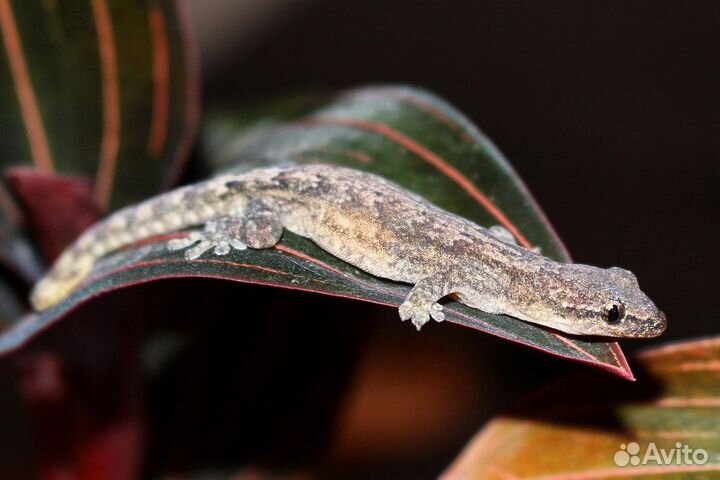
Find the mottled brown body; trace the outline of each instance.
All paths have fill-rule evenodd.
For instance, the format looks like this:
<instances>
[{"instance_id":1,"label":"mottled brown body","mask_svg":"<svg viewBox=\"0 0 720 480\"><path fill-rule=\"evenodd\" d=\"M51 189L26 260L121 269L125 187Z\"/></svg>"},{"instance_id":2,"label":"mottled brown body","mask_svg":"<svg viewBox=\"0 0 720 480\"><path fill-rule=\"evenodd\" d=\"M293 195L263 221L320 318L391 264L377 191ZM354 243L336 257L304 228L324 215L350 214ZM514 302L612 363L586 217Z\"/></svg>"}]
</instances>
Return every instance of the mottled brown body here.
<instances>
[{"instance_id":1,"label":"mottled brown body","mask_svg":"<svg viewBox=\"0 0 720 480\"><path fill-rule=\"evenodd\" d=\"M432 317L439 321L444 317L438 301L450 293L469 306L491 313L501 313L575 334L648 337L660 334L665 328L665 317L639 289L634 276L629 271L559 263L514 244L506 230L489 230L443 210L381 177L360 171L324 165L310 165L262 169L235 176L225 176L174 191L120 211L87 232L60 258L48 276L33 291L32 302L39 311L63 299L86 276L97 259L114 250L143 239L205 224L205 230L170 242L169 249L189 248L185 257L194 259L211 249L220 256L235 248L270 248L278 242L284 229L310 239L333 255L373 275L415 285L400 309L401 319L411 319L418 329ZM608 318L609 305L614 305L622 318Z\"/></svg>"}]
</instances>

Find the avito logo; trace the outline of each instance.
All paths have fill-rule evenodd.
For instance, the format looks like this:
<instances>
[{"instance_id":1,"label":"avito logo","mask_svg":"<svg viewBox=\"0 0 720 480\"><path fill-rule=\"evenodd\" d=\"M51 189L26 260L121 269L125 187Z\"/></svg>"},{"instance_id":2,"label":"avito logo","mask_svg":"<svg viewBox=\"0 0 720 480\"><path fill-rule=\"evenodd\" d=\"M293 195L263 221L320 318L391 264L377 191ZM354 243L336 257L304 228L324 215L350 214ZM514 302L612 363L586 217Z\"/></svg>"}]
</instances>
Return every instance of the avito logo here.
<instances>
[{"instance_id":1,"label":"avito logo","mask_svg":"<svg viewBox=\"0 0 720 480\"><path fill-rule=\"evenodd\" d=\"M650 442L642 455L639 443L633 442L629 443L620 445L619 449L615 454L613 459L616 465L623 467L629 465L635 466L652 464L659 465L703 465L708 462L709 456L707 451L703 449L693 449L688 445L677 442L674 448L669 449L659 448L654 442Z\"/></svg>"}]
</instances>

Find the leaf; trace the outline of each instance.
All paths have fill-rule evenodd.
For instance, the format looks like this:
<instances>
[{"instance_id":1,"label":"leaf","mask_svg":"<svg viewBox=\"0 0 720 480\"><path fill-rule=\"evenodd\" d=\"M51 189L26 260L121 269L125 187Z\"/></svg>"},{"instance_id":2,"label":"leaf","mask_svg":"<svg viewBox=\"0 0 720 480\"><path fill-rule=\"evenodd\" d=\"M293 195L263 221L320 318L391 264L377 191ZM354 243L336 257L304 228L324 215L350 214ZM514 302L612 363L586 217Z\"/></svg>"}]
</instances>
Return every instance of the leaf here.
<instances>
[{"instance_id":1,"label":"leaf","mask_svg":"<svg viewBox=\"0 0 720 480\"><path fill-rule=\"evenodd\" d=\"M178 177L192 143L198 110L198 91L193 47L184 29L183 1L163 0L143 0L132 2L117 0L78 0L46 1L0 0L0 125L4 126L0 144L0 166L32 165L43 173L62 173L86 176L94 180L93 196L100 207L115 207L143 199Z\"/></svg>"},{"instance_id":2,"label":"leaf","mask_svg":"<svg viewBox=\"0 0 720 480\"><path fill-rule=\"evenodd\" d=\"M92 198L92 184L83 178L68 177L56 175L49 175L27 167L12 167L6 174L13 191L18 199L26 218L25 222L32 228L37 246L47 259L54 259L83 231L102 217Z\"/></svg>"},{"instance_id":3,"label":"leaf","mask_svg":"<svg viewBox=\"0 0 720 480\"><path fill-rule=\"evenodd\" d=\"M208 124L205 144L213 149L208 153L212 169L241 171L261 166L301 162L326 162L372 171L392 180L426 197L435 204L485 225L504 224L527 247L539 246L545 254L560 260L568 260L564 247L518 177L493 144L459 113L443 101L422 90L397 87L373 87L347 92L291 121L263 120L239 131L236 125L248 125L241 115L215 115ZM329 255L307 240L286 233L280 245L270 250L235 252L222 258L210 255L195 261L185 261L181 252L167 252L164 239L113 254L99 262L89 281L69 298L48 312L26 318L18 328L0 339L0 351L14 348L85 301L104 292L135 284L163 278L196 276L217 278L297 289L395 306L401 303L411 286L373 277ZM604 368L627 378L633 377L617 344L563 336L553 331L507 317L488 314L451 302L445 307L448 320L559 356Z\"/></svg>"},{"instance_id":4,"label":"leaf","mask_svg":"<svg viewBox=\"0 0 720 480\"><path fill-rule=\"evenodd\" d=\"M639 355L638 360L643 370L636 384L621 383L614 379L592 375L574 376L556 384L532 397L517 409L493 420L480 431L445 473L444 479L552 479L661 478L718 478L720 470L720 338L710 338L653 348ZM684 460L668 462L643 461L651 443L668 454L676 448L678 442L694 451L702 449L709 455L707 464L688 464ZM627 452L633 453L632 441L638 445L637 461Z\"/></svg>"}]
</instances>

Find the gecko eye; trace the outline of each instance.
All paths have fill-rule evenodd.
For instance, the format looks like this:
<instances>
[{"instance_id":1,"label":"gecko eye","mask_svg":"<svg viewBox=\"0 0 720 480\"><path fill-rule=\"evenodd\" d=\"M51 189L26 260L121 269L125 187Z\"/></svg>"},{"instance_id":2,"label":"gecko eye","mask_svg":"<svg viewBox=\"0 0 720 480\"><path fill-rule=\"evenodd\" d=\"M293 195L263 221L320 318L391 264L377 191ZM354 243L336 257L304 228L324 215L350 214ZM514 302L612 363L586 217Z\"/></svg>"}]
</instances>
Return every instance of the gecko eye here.
<instances>
[{"instance_id":1,"label":"gecko eye","mask_svg":"<svg viewBox=\"0 0 720 480\"><path fill-rule=\"evenodd\" d=\"M623 319L625 315L625 309L624 305L620 302L616 301L611 301L606 304L603 309L603 317L606 322L612 324L616 323Z\"/></svg>"}]
</instances>

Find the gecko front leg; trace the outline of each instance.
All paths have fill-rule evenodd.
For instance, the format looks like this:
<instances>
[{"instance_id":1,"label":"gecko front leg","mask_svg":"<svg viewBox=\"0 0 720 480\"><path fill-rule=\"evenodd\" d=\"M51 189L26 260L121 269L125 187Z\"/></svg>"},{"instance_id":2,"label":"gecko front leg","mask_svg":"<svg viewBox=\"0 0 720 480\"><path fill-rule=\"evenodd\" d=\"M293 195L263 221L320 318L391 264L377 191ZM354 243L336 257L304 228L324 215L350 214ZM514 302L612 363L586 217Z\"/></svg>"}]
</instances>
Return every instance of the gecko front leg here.
<instances>
[{"instance_id":1,"label":"gecko front leg","mask_svg":"<svg viewBox=\"0 0 720 480\"><path fill-rule=\"evenodd\" d=\"M446 271L440 271L418 281L402 303L399 309L401 320L411 320L418 330L432 318L439 322L444 320L443 306L438 303L440 299L453 292L453 289L448 281L450 277Z\"/></svg>"},{"instance_id":2,"label":"gecko front leg","mask_svg":"<svg viewBox=\"0 0 720 480\"><path fill-rule=\"evenodd\" d=\"M462 261L461 266L449 267L439 270L417 282L398 310L402 321L410 319L418 330L432 318L441 323L445 318L442 305L437 302L447 295L454 295L458 301L468 306L492 313L500 313L494 300L500 296L502 292L507 290L511 281L510 277L493 271L480 263Z\"/></svg>"},{"instance_id":3,"label":"gecko front leg","mask_svg":"<svg viewBox=\"0 0 720 480\"><path fill-rule=\"evenodd\" d=\"M193 246L185 252L185 259L194 260L212 248L217 255L227 255L232 249L243 250L249 247L256 249L264 249L273 247L281 238L283 229L279 218L269 203L264 201L250 201L243 217L226 217L208 222L203 231L193 231L185 238L169 240L168 245L168 250L178 250Z\"/></svg>"}]
</instances>

